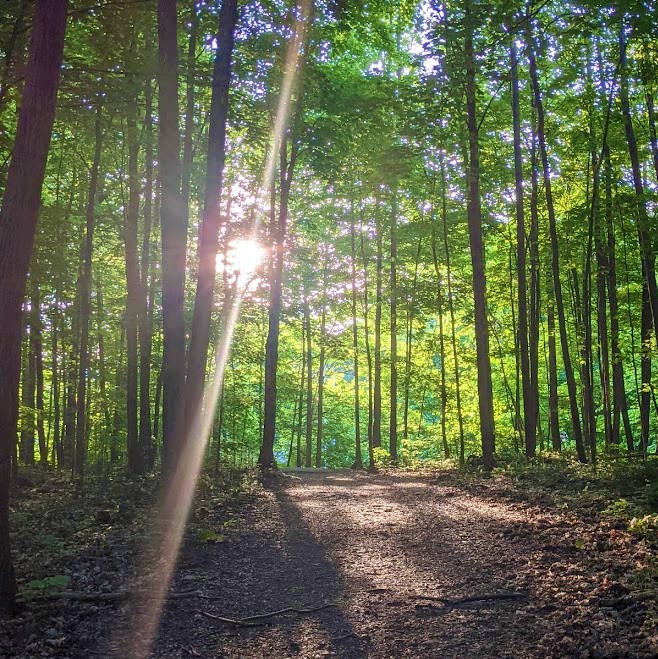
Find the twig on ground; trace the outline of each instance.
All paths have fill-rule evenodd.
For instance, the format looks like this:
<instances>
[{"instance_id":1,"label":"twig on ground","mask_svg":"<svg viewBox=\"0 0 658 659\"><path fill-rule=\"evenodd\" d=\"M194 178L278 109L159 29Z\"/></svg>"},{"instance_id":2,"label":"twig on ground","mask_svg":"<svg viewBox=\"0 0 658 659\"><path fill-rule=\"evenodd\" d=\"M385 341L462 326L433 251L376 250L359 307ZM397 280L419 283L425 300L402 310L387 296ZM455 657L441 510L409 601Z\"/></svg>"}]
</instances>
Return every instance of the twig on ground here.
<instances>
[{"instance_id":1,"label":"twig on ground","mask_svg":"<svg viewBox=\"0 0 658 659\"><path fill-rule=\"evenodd\" d=\"M334 603L327 603L319 606L305 609L290 607L261 614L253 615L238 619L228 618L220 616L201 610L197 610L198 613L214 620L238 626L257 626L268 623L256 622L287 613L294 613L300 615L304 615L323 610L328 608L338 606Z\"/></svg>"}]
</instances>

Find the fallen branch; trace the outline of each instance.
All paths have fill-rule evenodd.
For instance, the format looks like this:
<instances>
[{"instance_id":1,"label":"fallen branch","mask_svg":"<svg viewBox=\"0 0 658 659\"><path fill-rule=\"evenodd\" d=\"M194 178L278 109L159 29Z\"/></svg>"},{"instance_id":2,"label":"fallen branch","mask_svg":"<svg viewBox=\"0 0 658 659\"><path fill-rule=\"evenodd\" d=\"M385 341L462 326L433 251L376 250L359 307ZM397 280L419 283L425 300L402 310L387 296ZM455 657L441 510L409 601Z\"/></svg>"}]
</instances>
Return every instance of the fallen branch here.
<instances>
[{"instance_id":1,"label":"fallen branch","mask_svg":"<svg viewBox=\"0 0 658 659\"><path fill-rule=\"evenodd\" d=\"M261 614L253 615L238 619L228 618L216 615L199 609L197 612L211 619L238 626L250 627L251 626L259 626L267 623L257 622L288 613L294 613L300 615L305 615L329 608L338 606L334 603L328 603L319 606L305 609L290 607Z\"/></svg>"},{"instance_id":2,"label":"fallen branch","mask_svg":"<svg viewBox=\"0 0 658 659\"><path fill-rule=\"evenodd\" d=\"M440 602L446 606L457 606L468 603L484 601L499 600L506 600L524 598L528 595L526 592L509 592L507 593L498 593L469 596L457 599L452 599L440 597L432 596L417 595L411 596L415 599L434 601Z\"/></svg>"}]
</instances>

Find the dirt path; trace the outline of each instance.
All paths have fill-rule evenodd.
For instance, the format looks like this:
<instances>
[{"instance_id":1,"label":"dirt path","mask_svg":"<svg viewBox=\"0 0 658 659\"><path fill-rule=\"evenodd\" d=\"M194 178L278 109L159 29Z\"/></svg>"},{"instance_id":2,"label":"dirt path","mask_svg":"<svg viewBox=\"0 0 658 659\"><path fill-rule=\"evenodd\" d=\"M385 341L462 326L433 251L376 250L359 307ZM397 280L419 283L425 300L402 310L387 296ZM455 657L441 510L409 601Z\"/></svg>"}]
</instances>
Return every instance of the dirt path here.
<instances>
[{"instance_id":1,"label":"dirt path","mask_svg":"<svg viewBox=\"0 0 658 659\"><path fill-rule=\"evenodd\" d=\"M649 603L629 597L624 582L636 551L624 534L598 528L565 513L544 513L521 504L466 492L454 482L418 475L372 475L349 472L301 474L258 496L248 512L241 533L216 546L187 546L179 567L175 589L199 588L209 596L222 596L216 601L171 600L163 616L154 657L374 657L658 657L647 614ZM237 618L290 607L311 608L330 603L337 605L308 615L283 614L267 620L267 625L238 629L199 613L199 609L215 615ZM425 595L450 598L525 590L527 598L478 602L446 607L436 601L431 609L416 597Z\"/></svg>"}]
</instances>

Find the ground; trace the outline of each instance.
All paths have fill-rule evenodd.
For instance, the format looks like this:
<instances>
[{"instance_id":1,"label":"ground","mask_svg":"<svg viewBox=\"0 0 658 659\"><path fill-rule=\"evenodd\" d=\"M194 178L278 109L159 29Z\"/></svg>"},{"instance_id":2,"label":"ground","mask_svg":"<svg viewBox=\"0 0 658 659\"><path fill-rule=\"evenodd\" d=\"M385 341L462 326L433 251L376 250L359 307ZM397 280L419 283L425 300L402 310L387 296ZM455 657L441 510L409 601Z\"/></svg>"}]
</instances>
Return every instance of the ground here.
<instances>
[{"instance_id":1,"label":"ground","mask_svg":"<svg viewBox=\"0 0 658 659\"><path fill-rule=\"evenodd\" d=\"M290 474L216 509L201 508L182 553L172 591L198 593L168 601L152 651L155 658L196 657L256 658L261 657L441 657L658 657L654 595L643 591L637 577L652 562L649 546L613 523L604 523L589 510L546 499L539 504L486 479L466 481L454 473L383 473L339 472ZM10 627L14 642L6 646L7 656L36 657L128 656L135 639L134 605L53 601L23 613L22 633L32 629L32 642L18 648L19 629ZM249 626L223 622L216 617L238 619L288 608L318 610L308 613L287 612L251 622ZM460 603L456 600L478 596L494 598ZM215 537L198 529L220 529Z\"/></svg>"}]
</instances>

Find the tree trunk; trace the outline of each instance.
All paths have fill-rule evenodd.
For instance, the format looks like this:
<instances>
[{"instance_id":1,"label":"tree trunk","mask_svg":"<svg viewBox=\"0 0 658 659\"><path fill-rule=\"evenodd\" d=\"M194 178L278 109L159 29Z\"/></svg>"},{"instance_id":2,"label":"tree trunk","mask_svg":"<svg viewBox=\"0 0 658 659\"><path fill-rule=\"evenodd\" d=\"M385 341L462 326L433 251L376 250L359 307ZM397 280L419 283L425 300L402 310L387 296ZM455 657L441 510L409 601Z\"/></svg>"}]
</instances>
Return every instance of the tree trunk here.
<instances>
[{"instance_id":1,"label":"tree trunk","mask_svg":"<svg viewBox=\"0 0 658 659\"><path fill-rule=\"evenodd\" d=\"M485 259L482 232L481 203L479 179L479 153L476 99L475 57L473 47L473 18L470 3L466 3L465 11L466 41L465 39L467 124L469 136L468 201L467 209L471 258L473 270L473 285L475 309L475 326L478 381L478 400L484 467L490 469L494 467L495 437L493 410L493 398L489 349L489 333L487 320L486 301Z\"/></svg>"},{"instance_id":2,"label":"tree trunk","mask_svg":"<svg viewBox=\"0 0 658 659\"><path fill-rule=\"evenodd\" d=\"M153 214L153 165L154 157L153 134L153 89L151 77L145 81L145 147L144 200L144 217L140 271L141 285L140 289L141 297L138 321L139 351L139 444L146 468L152 468L154 459L152 441L150 398L152 343L152 311L149 302L149 284L151 237ZM147 28L146 50L150 57L152 50L150 28Z\"/></svg>"},{"instance_id":3,"label":"tree trunk","mask_svg":"<svg viewBox=\"0 0 658 659\"><path fill-rule=\"evenodd\" d=\"M39 461L42 466L47 465L48 460L46 438L44 422L44 382L43 359L41 305L39 285L35 277L32 281L32 307L31 338L36 392L35 405L35 416L39 450Z\"/></svg>"},{"instance_id":4,"label":"tree trunk","mask_svg":"<svg viewBox=\"0 0 658 659\"><path fill-rule=\"evenodd\" d=\"M162 286L163 354L162 360L163 402L162 420L163 432L163 465L167 471L171 471L178 457L182 443L181 432L182 400L185 382L185 332L184 299L186 257L186 224L181 202L180 187L178 81L177 0L158 0L158 35L159 67L158 74L159 94L158 98L159 134L158 152L160 187L162 198L160 206L162 253Z\"/></svg>"},{"instance_id":5,"label":"tree trunk","mask_svg":"<svg viewBox=\"0 0 658 659\"><path fill-rule=\"evenodd\" d=\"M646 450L648 443L650 398L651 394L651 351L645 347L651 345L651 337L652 319L655 336L658 342L658 284L656 280L654 239L650 228L636 138L630 108L626 54L626 41L624 33L624 22L622 18L619 35L620 59L620 98L625 131L629 154L636 201L637 229L644 285L642 308L642 400L641 405L642 449Z\"/></svg>"},{"instance_id":6,"label":"tree trunk","mask_svg":"<svg viewBox=\"0 0 658 659\"><path fill-rule=\"evenodd\" d=\"M569 396L572 427L579 461L585 463L587 460L583 440L575 379L570 356L565 314L560 277L560 266L557 227L552 191L551 173L546 144L544 110L538 78L537 68L529 21L527 27L527 41L530 75L533 91L533 102L537 115L537 135L542 166L549 224L551 248L551 264L553 276L553 285L563 359Z\"/></svg>"},{"instance_id":7,"label":"tree trunk","mask_svg":"<svg viewBox=\"0 0 658 659\"><path fill-rule=\"evenodd\" d=\"M311 320L309 303L305 292L304 309L304 322L306 330L307 344L306 348L307 374L306 397L306 429L305 438L306 442L305 447L305 466L308 468L312 467L312 439L313 417L313 398L312 385L313 381L312 366L312 348L311 325Z\"/></svg>"},{"instance_id":8,"label":"tree trunk","mask_svg":"<svg viewBox=\"0 0 658 659\"><path fill-rule=\"evenodd\" d=\"M381 377L382 373L381 364L381 337L382 315L383 253L383 229L380 217L379 200L377 197L375 210L376 218L377 245L376 266L376 291L374 333L375 331L374 352L373 422L373 436L372 443L374 448L381 447L381 428L382 406Z\"/></svg>"},{"instance_id":9,"label":"tree trunk","mask_svg":"<svg viewBox=\"0 0 658 659\"><path fill-rule=\"evenodd\" d=\"M138 251L138 223L140 186L138 166L139 148L137 133L137 98L135 97L129 102L126 138L128 142L128 202L124 220L125 268L126 276L127 298L125 315L127 372L126 379L126 406L128 469L131 474L143 474L145 466L145 456L142 451L139 440L138 411L138 317L143 308L141 302L143 298Z\"/></svg>"},{"instance_id":10,"label":"tree trunk","mask_svg":"<svg viewBox=\"0 0 658 659\"><path fill-rule=\"evenodd\" d=\"M443 304L444 294L438 256L436 224L434 220L434 209L432 204L432 209L431 244L433 261L437 284L437 308L439 340L440 372L441 370L440 383L441 436L444 456L447 460L450 456L450 451L447 436L447 399L445 346L443 318L444 311ZM432 192L432 197L434 197L434 183L433 181ZM421 424L422 422L422 412L421 414ZM418 255L421 253L419 248Z\"/></svg>"},{"instance_id":11,"label":"tree trunk","mask_svg":"<svg viewBox=\"0 0 658 659\"><path fill-rule=\"evenodd\" d=\"M518 308L518 352L521 372L523 407L523 423L526 457L534 457L536 450L536 427L534 391L531 378L528 333L527 286L526 271L526 243L523 189L523 160L521 148L521 123L519 103L518 60L514 38L512 38L510 50L511 65L512 99L516 209L517 304Z\"/></svg>"},{"instance_id":12,"label":"tree trunk","mask_svg":"<svg viewBox=\"0 0 658 659\"><path fill-rule=\"evenodd\" d=\"M91 306L91 286L93 242L95 223L95 212L102 142L101 118L102 110L100 99L97 99L94 127L95 134L94 153L90 176L86 213L86 232L82 255L82 272L79 282L79 305L80 335L76 403L75 447L74 472L79 486L82 486L87 448L87 383L89 367L89 329Z\"/></svg>"},{"instance_id":13,"label":"tree trunk","mask_svg":"<svg viewBox=\"0 0 658 659\"><path fill-rule=\"evenodd\" d=\"M389 422L390 456L391 462L396 463L398 459L397 399L397 302L398 293L397 288L397 220L397 192L394 191L391 207L390 246L390 366L390 418Z\"/></svg>"},{"instance_id":14,"label":"tree trunk","mask_svg":"<svg viewBox=\"0 0 658 659\"><path fill-rule=\"evenodd\" d=\"M324 412L323 401L325 371L325 363L326 349L325 344L327 301L326 291L327 287L328 245L325 244L322 272L322 287L323 293L319 341L320 347L318 369L317 421L316 444L316 453L315 464L316 468L322 468L323 417Z\"/></svg>"},{"instance_id":15,"label":"tree trunk","mask_svg":"<svg viewBox=\"0 0 658 659\"><path fill-rule=\"evenodd\" d=\"M375 464L373 450L373 372L373 363L369 327L369 291L368 262L365 252L363 224L363 210L360 215L360 250L363 266L364 280L363 291L364 311L363 315L364 321L364 336L368 369L368 432L367 430L368 444L369 469L375 469Z\"/></svg>"},{"instance_id":16,"label":"tree trunk","mask_svg":"<svg viewBox=\"0 0 658 659\"><path fill-rule=\"evenodd\" d=\"M442 208L441 212L443 231L443 238L444 256L446 268L448 309L450 315L452 352L455 382L455 398L459 432L459 463L462 468L465 463L465 442L461 401L461 393L459 367L457 347L456 326L452 284L452 274L448 234L447 205L447 185L443 152L440 152L439 157L441 180L441 198Z\"/></svg>"},{"instance_id":17,"label":"tree trunk","mask_svg":"<svg viewBox=\"0 0 658 659\"><path fill-rule=\"evenodd\" d=\"M259 456L259 464L262 470L277 469L274 454L276 415L276 376L278 364L280 316L282 307L283 264L284 260L285 239L287 228L289 198L297 151L294 143L288 160L288 139L284 134L280 148L280 191L278 221L274 222L274 213L271 219L271 235L274 252L270 272L270 297L268 321L268 334L266 343L265 372L264 416L263 439Z\"/></svg>"},{"instance_id":18,"label":"tree trunk","mask_svg":"<svg viewBox=\"0 0 658 659\"><path fill-rule=\"evenodd\" d=\"M354 366L354 412L355 434L355 458L352 469L363 469L361 449L360 416L360 402L359 363L358 333L357 326L357 295L356 272L356 237L354 205L352 203L350 232L351 244L351 279L352 297L351 301L352 317L352 354Z\"/></svg>"},{"instance_id":19,"label":"tree trunk","mask_svg":"<svg viewBox=\"0 0 658 659\"><path fill-rule=\"evenodd\" d=\"M415 309L418 278L418 271L422 246L422 236L418 238L418 243L414 265L414 272L411 293L407 300L406 329L405 361L404 382L403 434L405 445L408 440L409 432L409 415L410 395L412 371L412 354L413 356L412 344L414 332ZM436 247L433 243L433 249Z\"/></svg>"},{"instance_id":20,"label":"tree trunk","mask_svg":"<svg viewBox=\"0 0 658 659\"><path fill-rule=\"evenodd\" d=\"M216 258L219 247L219 231L222 223L221 204L223 190L230 80L235 28L238 16L237 0L223 0L219 21L218 43L213 74L208 145L208 155L204 207L198 242L198 275L194 309L191 326L187 376L185 387L185 413L186 433L202 412L203 398L209 344L216 271Z\"/></svg>"},{"instance_id":21,"label":"tree trunk","mask_svg":"<svg viewBox=\"0 0 658 659\"><path fill-rule=\"evenodd\" d=\"M33 465L35 461L35 370L33 328L32 329L33 315L24 308L22 315L24 319L24 333L28 335L23 352L22 366L21 403L23 410L21 422L21 429L19 457L24 464Z\"/></svg>"},{"instance_id":22,"label":"tree trunk","mask_svg":"<svg viewBox=\"0 0 658 659\"><path fill-rule=\"evenodd\" d=\"M185 77L186 83L186 93L182 163L181 168L181 203L187 232L189 228L189 222L194 142L194 131L196 59L199 18L195 0L189 3L190 21Z\"/></svg>"},{"instance_id":23,"label":"tree trunk","mask_svg":"<svg viewBox=\"0 0 658 659\"><path fill-rule=\"evenodd\" d=\"M34 239L47 156L51 136L63 49L68 0L35 0L27 72L22 104L19 113L15 141L0 213L0 310L0 362L3 368L3 376L0 380L0 613L12 614L15 606L15 584L11 556L9 533L9 489L12 455L15 448L20 368L21 330L21 310Z\"/></svg>"}]
</instances>

